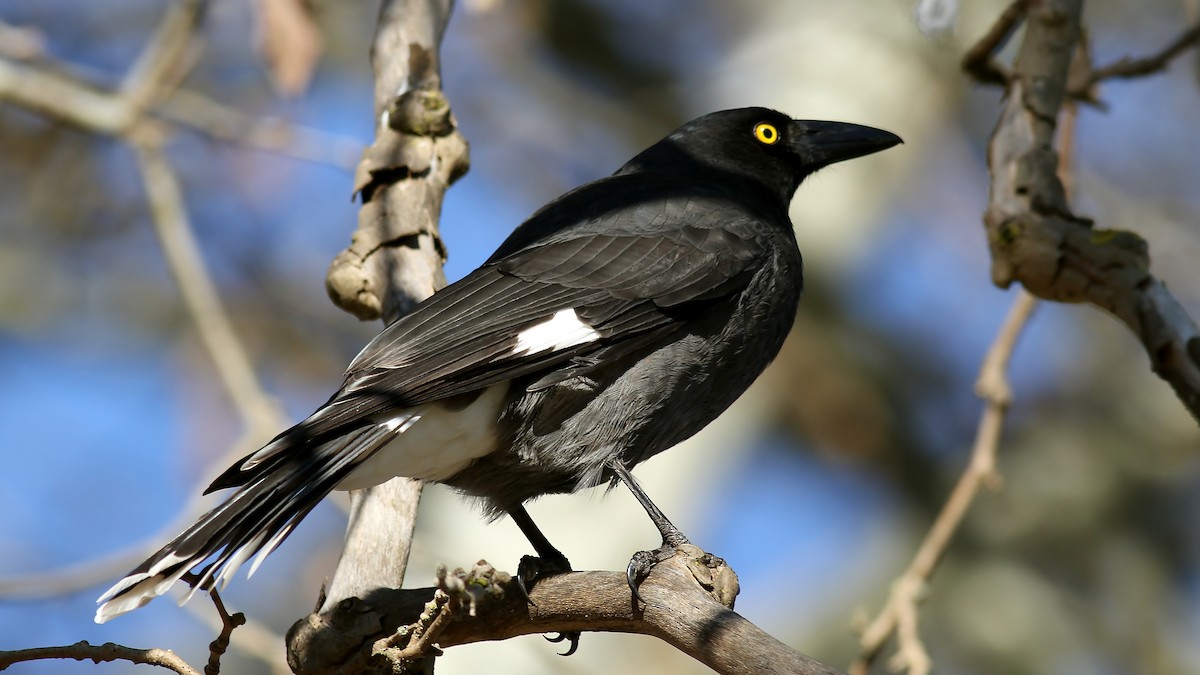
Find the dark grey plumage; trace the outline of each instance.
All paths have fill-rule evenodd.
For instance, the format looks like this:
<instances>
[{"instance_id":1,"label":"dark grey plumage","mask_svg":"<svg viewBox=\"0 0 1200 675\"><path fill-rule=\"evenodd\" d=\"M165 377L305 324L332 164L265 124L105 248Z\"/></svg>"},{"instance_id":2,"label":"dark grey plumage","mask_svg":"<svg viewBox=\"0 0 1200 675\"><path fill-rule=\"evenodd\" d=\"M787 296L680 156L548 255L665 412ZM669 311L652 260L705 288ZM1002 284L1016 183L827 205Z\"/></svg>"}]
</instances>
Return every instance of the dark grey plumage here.
<instances>
[{"instance_id":1,"label":"dark grey plumage","mask_svg":"<svg viewBox=\"0 0 1200 675\"><path fill-rule=\"evenodd\" d=\"M634 483L627 469L695 434L736 400L777 354L793 322L802 286L802 262L787 211L793 192L808 174L828 164L881 150L900 142L894 135L863 126L796 120L764 108L715 112L684 125L610 176L578 188L545 206L523 223L482 267L431 297L372 340L349 366L342 388L315 413L221 474L208 489L237 488L231 497L129 574L102 597L97 622L130 610L166 591L183 573L201 565L201 588L223 583L249 556L268 554L331 489L364 487L401 475L441 482L481 500L490 515L511 514L542 557L563 568L567 560L538 532L521 505L529 499L619 480L628 482L670 544L684 540Z\"/></svg>"}]
</instances>

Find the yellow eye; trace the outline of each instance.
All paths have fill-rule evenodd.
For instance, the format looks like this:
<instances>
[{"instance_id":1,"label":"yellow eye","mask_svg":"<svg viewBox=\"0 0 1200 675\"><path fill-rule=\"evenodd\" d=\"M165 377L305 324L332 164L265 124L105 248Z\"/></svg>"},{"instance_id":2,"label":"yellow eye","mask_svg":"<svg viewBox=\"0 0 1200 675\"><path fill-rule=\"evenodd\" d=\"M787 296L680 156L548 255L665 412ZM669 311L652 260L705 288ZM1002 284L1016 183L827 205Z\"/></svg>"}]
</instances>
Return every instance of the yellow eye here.
<instances>
[{"instance_id":1,"label":"yellow eye","mask_svg":"<svg viewBox=\"0 0 1200 675\"><path fill-rule=\"evenodd\" d=\"M754 134L757 140L768 145L772 145L778 142L779 138L779 133L775 126L766 122L761 122L754 127Z\"/></svg>"}]
</instances>

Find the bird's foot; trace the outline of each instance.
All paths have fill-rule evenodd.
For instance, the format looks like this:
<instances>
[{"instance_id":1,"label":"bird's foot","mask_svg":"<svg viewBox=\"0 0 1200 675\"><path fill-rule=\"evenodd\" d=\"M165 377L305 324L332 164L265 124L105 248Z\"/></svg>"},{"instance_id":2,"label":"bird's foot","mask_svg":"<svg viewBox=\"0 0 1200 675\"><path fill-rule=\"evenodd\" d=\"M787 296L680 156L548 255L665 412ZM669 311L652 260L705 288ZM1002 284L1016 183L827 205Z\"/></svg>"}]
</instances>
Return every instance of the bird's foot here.
<instances>
[{"instance_id":1,"label":"bird's foot","mask_svg":"<svg viewBox=\"0 0 1200 675\"><path fill-rule=\"evenodd\" d=\"M739 582L736 574L723 559L700 549L685 539L678 543L665 543L660 548L650 551L640 551L634 554L627 568L627 580L635 600L644 604L649 604L638 592L637 587L650 573L655 566L677 555L683 555L686 559L686 568L703 589L724 606L732 609L739 590Z\"/></svg>"},{"instance_id":2,"label":"bird's foot","mask_svg":"<svg viewBox=\"0 0 1200 675\"><path fill-rule=\"evenodd\" d=\"M672 557L678 550L682 546L690 544L689 540L677 529L672 527L663 533L663 544L658 549L637 552L631 557L626 570L627 582L635 599L643 604L647 604L639 594L637 589L640 584L650 573L656 565Z\"/></svg>"},{"instance_id":3,"label":"bird's foot","mask_svg":"<svg viewBox=\"0 0 1200 675\"><path fill-rule=\"evenodd\" d=\"M556 556L538 557L526 555L522 557L518 565L516 579L518 587L530 605L537 606L529 595L528 590L539 580L545 577L572 571L572 567L566 557L560 553ZM568 649L559 655L570 656L577 650L582 633L578 631L566 631L545 638L548 642L556 643L568 641Z\"/></svg>"},{"instance_id":4,"label":"bird's foot","mask_svg":"<svg viewBox=\"0 0 1200 675\"><path fill-rule=\"evenodd\" d=\"M539 580L546 577L573 571L568 559L560 553L556 556L537 557L529 555L523 556L518 565L516 577L518 586L528 602L536 607L536 605L529 596L528 591Z\"/></svg>"}]
</instances>

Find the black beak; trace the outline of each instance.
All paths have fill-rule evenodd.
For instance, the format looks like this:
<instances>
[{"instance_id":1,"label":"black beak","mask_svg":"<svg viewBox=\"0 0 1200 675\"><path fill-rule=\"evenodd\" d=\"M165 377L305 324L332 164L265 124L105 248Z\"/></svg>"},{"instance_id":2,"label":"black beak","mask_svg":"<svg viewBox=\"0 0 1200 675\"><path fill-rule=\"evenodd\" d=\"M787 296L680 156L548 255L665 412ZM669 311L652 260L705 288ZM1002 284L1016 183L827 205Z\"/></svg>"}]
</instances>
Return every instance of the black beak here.
<instances>
[{"instance_id":1,"label":"black beak","mask_svg":"<svg viewBox=\"0 0 1200 675\"><path fill-rule=\"evenodd\" d=\"M812 120L793 120L793 132L790 136L793 149L803 160L805 164L813 170L838 162L860 157L887 149L903 142L900 137L890 132L866 126L848 123Z\"/></svg>"}]
</instances>

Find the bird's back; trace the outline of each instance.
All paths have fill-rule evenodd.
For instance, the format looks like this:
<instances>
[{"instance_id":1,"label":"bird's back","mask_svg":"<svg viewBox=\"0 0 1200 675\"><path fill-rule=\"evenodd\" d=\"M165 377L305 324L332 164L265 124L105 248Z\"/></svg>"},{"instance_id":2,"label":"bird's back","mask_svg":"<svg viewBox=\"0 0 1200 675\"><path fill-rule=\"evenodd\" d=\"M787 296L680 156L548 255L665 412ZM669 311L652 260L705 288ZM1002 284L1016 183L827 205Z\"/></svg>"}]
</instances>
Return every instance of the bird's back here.
<instances>
[{"instance_id":1,"label":"bird's back","mask_svg":"<svg viewBox=\"0 0 1200 675\"><path fill-rule=\"evenodd\" d=\"M691 199L648 198L621 216L639 221L632 227L657 230L657 239L672 231L693 240L710 233L729 249L723 259L742 257L754 260L724 294L708 294L672 307L658 308L679 320L648 334L642 344L630 345L628 340L580 358L579 374L543 388L535 375L516 380L500 424L501 440L495 450L443 482L473 496L482 497L492 514L543 494L569 492L613 479L605 465L617 457L630 467L692 436L732 404L776 356L793 324L802 287L802 261L786 213L763 205L752 210L739 201L693 189ZM601 232L605 223L596 220L590 227Z\"/></svg>"}]
</instances>

